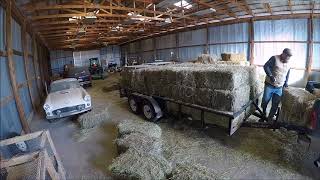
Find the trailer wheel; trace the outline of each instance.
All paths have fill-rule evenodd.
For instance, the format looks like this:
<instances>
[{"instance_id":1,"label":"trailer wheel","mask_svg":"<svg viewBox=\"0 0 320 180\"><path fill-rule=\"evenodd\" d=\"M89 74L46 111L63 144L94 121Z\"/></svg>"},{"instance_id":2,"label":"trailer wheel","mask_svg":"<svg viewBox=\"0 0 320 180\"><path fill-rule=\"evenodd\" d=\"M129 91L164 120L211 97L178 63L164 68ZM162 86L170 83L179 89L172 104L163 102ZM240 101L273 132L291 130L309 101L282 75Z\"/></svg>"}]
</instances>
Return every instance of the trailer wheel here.
<instances>
[{"instance_id":1,"label":"trailer wheel","mask_svg":"<svg viewBox=\"0 0 320 180\"><path fill-rule=\"evenodd\" d=\"M156 115L153 105L147 100L146 99L143 103L142 109L144 117L149 121L154 121L152 122L156 121Z\"/></svg>"},{"instance_id":2,"label":"trailer wheel","mask_svg":"<svg viewBox=\"0 0 320 180\"><path fill-rule=\"evenodd\" d=\"M139 114L140 112L140 108L137 98L136 98L133 96L129 96L128 101L129 106L132 112L136 114Z\"/></svg>"}]
</instances>

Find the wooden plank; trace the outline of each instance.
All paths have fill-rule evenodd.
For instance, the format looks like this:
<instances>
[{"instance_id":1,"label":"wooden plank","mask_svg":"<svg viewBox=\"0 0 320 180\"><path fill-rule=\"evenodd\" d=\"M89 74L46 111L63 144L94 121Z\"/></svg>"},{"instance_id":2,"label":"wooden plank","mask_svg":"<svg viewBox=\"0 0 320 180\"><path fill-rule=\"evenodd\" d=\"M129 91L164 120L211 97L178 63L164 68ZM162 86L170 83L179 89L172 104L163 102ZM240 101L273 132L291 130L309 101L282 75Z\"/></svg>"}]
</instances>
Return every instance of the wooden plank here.
<instances>
[{"instance_id":1,"label":"wooden plank","mask_svg":"<svg viewBox=\"0 0 320 180\"><path fill-rule=\"evenodd\" d=\"M14 99L14 96L12 95L4 97L2 97L2 99L0 101L0 106L2 109L4 105L5 106L6 105Z\"/></svg>"},{"instance_id":2,"label":"wooden plank","mask_svg":"<svg viewBox=\"0 0 320 180\"><path fill-rule=\"evenodd\" d=\"M38 131L33 133L32 133L21 136L17 136L13 138L8 139L0 141L0 147L6 146L12 144L23 141L27 141L38 137L44 132L42 131Z\"/></svg>"},{"instance_id":3,"label":"wooden plank","mask_svg":"<svg viewBox=\"0 0 320 180\"><path fill-rule=\"evenodd\" d=\"M36 159L39 155L39 152L41 151L37 151L23 155L17 156L18 157L13 157L9 159L1 160L1 168L6 168L17 165L32 161Z\"/></svg>"},{"instance_id":4,"label":"wooden plank","mask_svg":"<svg viewBox=\"0 0 320 180\"><path fill-rule=\"evenodd\" d=\"M43 150L39 153L39 159L37 167L37 178L35 179L40 180L45 180L46 173L45 162L46 158L45 160L45 152L47 151Z\"/></svg>"},{"instance_id":5,"label":"wooden plank","mask_svg":"<svg viewBox=\"0 0 320 180\"><path fill-rule=\"evenodd\" d=\"M35 101L34 103L34 98L31 91L32 87L31 80L30 82L30 77L28 61L29 61L28 54L28 48L27 37L26 26L26 22L25 20L22 26L22 48L23 52L24 66L26 68L24 68L26 76L26 77L28 88L29 95L34 112L36 110Z\"/></svg>"},{"instance_id":6,"label":"wooden plank","mask_svg":"<svg viewBox=\"0 0 320 180\"><path fill-rule=\"evenodd\" d=\"M52 141L51 135L50 135L49 131L46 130L45 132L47 136L47 139L52 149L52 151L56 158L58 164L59 174L61 175L61 179L65 179L65 175L66 175L64 168L62 164L62 162L59 155L58 154L54 145Z\"/></svg>"},{"instance_id":7,"label":"wooden plank","mask_svg":"<svg viewBox=\"0 0 320 180\"><path fill-rule=\"evenodd\" d=\"M38 51L37 48L36 37L35 39L36 35L37 34L33 34L32 37L32 42L33 50L32 54L33 52L33 58L34 56L33 60L34 72L36 79L36 81L38 96L41 97L41 90L40 86L41 87L38 81L39 78L37 74L38 68L39 68L38 64L37 60L38 62L38 56L39 58L37 51Z\"/></svg>"},{"instance_id":8,"label":"wooden plank","mask_svg":"<svg viewBox=\"0 0 320 180\"><path fill-rule=\"evenodd\" d=\"M308 19L308 42L309 40L308 45L308 50L307 54L308 52L307 58L308 56L307 63L307 68L308 78L309 76L310 75L313 62L313 31L314 33L313 24L313 17L311 16L312 17Z\"/></svg>"},{"instance_id":9,"label":"wooden plank","mask_svg":"<svg viewBox=\"0 0 320 180\"><path fill-rule=\"evenodd\" d=\"M23 52L15 50L16 49L12 49L14 55L23 56Z\"/></svg>"},{"instance_id":10,"label":"wooden plank","mask_svg":"<svg viewBox=\"0 0 320 180\"><path fill-rule=\"evenodd\" d=\"M0 56L4 57L8 56L7 55L5 51L1 51L0 49Z\"/></svg>"},{"instance_id":11,"label":"wooden plank","mask_svg":"<svg viewBox=\"0 0 320 180\"><path fill-rule=\"evenodd\" d=\"M8 0L7 2L6 13L6 33L7 37L6 38L7 50L7 54L8 58L7 63L9 72L10 80L13 92L14 97L16 102L17 109L22 127L22 128L25 132L26 133L30 133L31 131L28 124L23 107L23 106L18 90L16 78L15 74L15 70L13 58L12 41L11 18L11 14L12 0Z\"/></svg>"},{"instance_id":12,"label":"wooden plank","mask_svg":"<svg viewBox=\"0 0 320 180\"><path fill-rule=\"evenodd\" d=\"M249 56L250 60L250 64L254 64L254 22L252 18L251 21L249 23L249 38L250 52Z\"/></svg>"},{"instance_id":13,"label":"wooden plank","mask_svg":"<svg viewBox=\"0 0 320 180\"><path fill-rule=\"evenodd\" d=\"M48 172L49 175L52 180L60 180L60 178L58 172L56 172L55 167L54 169L53 163L49 156L47 152L45 152L45 167Z\"/></svg>"}]
</instances>

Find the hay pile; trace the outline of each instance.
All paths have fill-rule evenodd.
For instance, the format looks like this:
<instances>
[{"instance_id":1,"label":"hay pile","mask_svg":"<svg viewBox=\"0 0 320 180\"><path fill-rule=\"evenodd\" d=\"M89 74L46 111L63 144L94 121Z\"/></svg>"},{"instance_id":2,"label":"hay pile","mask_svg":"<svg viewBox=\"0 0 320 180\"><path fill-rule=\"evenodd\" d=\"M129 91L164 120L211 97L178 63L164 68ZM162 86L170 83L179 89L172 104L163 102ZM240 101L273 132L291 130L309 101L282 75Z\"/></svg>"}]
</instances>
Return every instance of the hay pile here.
<instances>
[{"instance_id":1,"label":"hay pile","mask_svg":"<svg viewBox=\"0 0 320 180\"><path fill-rule=\"evenodd\" d=\"M122 154L114 160L109 169L116 178L131 179L140 179L147 180L164 179L171 173L172 169L171 165L166 159L161 156L158 156L140 151L129 147L129 150Z\"/></svg>"},{"instance_id":2,"label":"hay pile","mask_svg":"<svg viewBox=\"0 0 320 180\"><path fill-rule=\"evenodd\" d=\"M126 134L136 133L140 133L153 138L161 138L161 128L157 125L153 123L149 122L134 120L125 120L118 124L118 127L119 135L122 136Z\"/></svg>"},{"instance_id":3,"label":"hay pile","mask_svg":"<svg viewBox=\"0 0 320 180\"><path fill-rule=\"evenodd\" d=\"M164 179L171 173L172 169L171 165L162 155L161 128L157 125L153 123L130 120L126 120L118 124L119 138L115 140L117 145L119 153L123 153L118 156L109 167L109 169L115 178L132 179Z\"/></svg>"},{"instance_id":4,"label":"hay pile","mask_svg":"<svg viewBox=\"0 0 320 180\"><path fill-rule=\"evenodd\" d=\"M243 53L222 53L221 56L223 61L239 62L243 61L247 61L246 59L246 55Z\"/></svg>"},{"instance_id":5,"label":"hay pile","mask_svg":"<svg viewBox=\"0 0 320 180\"><path fill-rule=\"evenodd\" d=\"M317 97L304 89L300 88L290 87L285 89L284 88L282 99L282 104L279 121L280 120L281 121L287 122L298 125L306 126L310 126L311 112L312 111L315 100Z\"/></svg>"},{"instance_id":6,"label":"hay pile","mask_svg":"<svg viewBox=\"0 0 320 180\"><path fill-rule=\"evenodd\" d=\"M123 153L129 149L136 149L136 150L145 152L151 154L161 154L162 150L162 141L158 138L147 136L141 133L132 133L130 134L126 134L116 140L117 148L119 153Z\"/></svg>"},{"instance_id":7,"label":"hay pile","mask_svg":"<svg viewBox=\"0 0 320 180\"><path fill-rule=\"evenodd\" d=\"M255 88L257 81L252 81L252 79L260 79L252 76L256 76L255 67L251 66L230 65L220 64L202 64L184 63L182 64L160 66L152 66L145 68L127 70L122 72L121 86L123 86L144 94L162 96L171 98L189 103L192 103L225 111L231 111L236 112L253 97L260 91L262 92L261 88Z\"/></svg>"},{"instance_id":8,"label":"hay pile","mask_svg":"<svg viewBox=\"0 0 320 180\"><path fill-rule=\"evenodd\" d=\"M105 121L109 119L110 119L110 115L108 111L108 108L102 110L98 110L94 109L89 112L83 114L79 116L77 120L78 120L81 129L87 129L95 127L99 125Z\"/></svg>"},{"instance_id":9,"label":"hay pile","mask_svg":"<svg viewBox=\"0 0 320 180\"><path fill-rule=\"evenodd\" d=\"M192 163L177 163L175 168L173 169L172 174L171 180L209 180L222 179L220 178L219 178L210 170L204 166L201 165L194 162Z\"/></svg>"}]
</instances>

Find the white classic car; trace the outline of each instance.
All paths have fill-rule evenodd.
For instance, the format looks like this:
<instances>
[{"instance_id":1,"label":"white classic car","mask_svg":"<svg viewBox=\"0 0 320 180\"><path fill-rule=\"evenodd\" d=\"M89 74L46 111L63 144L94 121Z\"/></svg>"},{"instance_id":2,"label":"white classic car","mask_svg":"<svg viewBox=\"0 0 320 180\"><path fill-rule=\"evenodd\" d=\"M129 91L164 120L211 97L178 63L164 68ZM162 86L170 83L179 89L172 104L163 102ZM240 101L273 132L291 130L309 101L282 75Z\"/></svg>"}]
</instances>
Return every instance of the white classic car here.
<instances>
[{"instance_id":1,"label":"white classic car","mask_svg":"<svg viewBox=\"0 0 320 180\"><path fill-rule=\"evenodd\" d=\"M52 82L50 86L49 92L43 107L46 113L46 117L49 121L51 119L60 118L77 114L82 113L88 111L92 109L91 97L86 91L80 84L77 79L73 78L68 78L64 79L58 80Z\"/></svg>"}]
</instances>

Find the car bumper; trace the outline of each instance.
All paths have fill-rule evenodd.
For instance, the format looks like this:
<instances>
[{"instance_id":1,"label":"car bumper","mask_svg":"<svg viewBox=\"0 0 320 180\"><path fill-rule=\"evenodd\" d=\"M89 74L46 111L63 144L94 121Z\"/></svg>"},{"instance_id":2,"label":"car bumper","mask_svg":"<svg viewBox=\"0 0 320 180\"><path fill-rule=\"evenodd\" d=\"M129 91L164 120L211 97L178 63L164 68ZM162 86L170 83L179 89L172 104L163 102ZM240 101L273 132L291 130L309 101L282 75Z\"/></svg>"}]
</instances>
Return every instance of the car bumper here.
<instances>
[{"instance_id":1,"label":"car bumper","mask_svg":"<svg viewBox=\"0 0 320 180\"><path fill-rule=\"evenodd\" d=\"M70 116L78 114L83 113L92 109L92 107L88 107L84 109L79 111L80 110L75 110L67 112L62 113L58 115L52 115L48 116L47 114L46 118L49 119L61 118Z\"/></svg>"}]
</instances>

